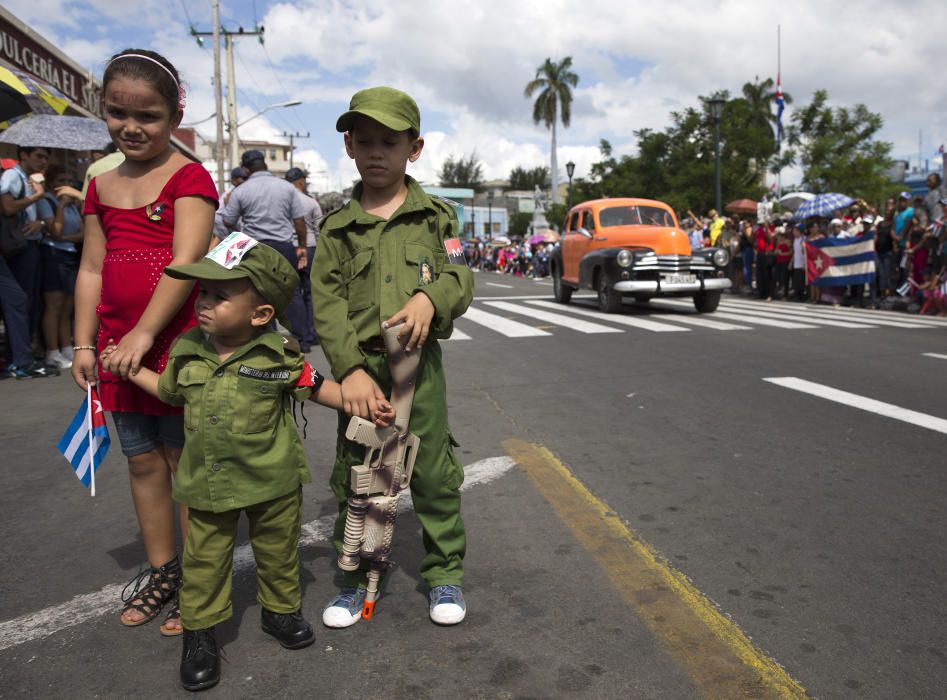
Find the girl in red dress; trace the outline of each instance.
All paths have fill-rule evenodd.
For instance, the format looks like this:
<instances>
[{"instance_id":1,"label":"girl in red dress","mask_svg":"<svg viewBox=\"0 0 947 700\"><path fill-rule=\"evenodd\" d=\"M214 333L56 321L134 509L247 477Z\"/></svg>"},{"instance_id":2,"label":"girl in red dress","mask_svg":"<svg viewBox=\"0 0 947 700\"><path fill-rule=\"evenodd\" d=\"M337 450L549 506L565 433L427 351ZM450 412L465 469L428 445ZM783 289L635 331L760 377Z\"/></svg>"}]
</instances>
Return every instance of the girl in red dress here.
<instances>
[{"instance_id":1,"label":"girl in red dress","mask_svg":"<svg viewBox=\"0 0 947 700\"><path fill-rule=\"evenodd\" d=\"M163 275L164 267L196 262L208 251L218 196L209 172L170 147L170 136L183 117L183 92L177 70L158 53L131 48L113 57L103 75L104 102L108 131L126 160L118 167L91 180L85 202L85 236L75 295L75 355L71 374L84 392L88 383L97 385L104 409L111 411L123 452L128 460L132 495L150 567L130 582L131 593L123 594L122 624L134 627L154 619L167 603L172 607L160 631L167 635L182 633L175 597L182 575L176 552L171 481L184 439L183 420L180 410L163 404L124 380L143 366L160 373L164 369L171 344L177 336L195 324L193 310L195 285ZM110 364L113 372L97 372L96 357L110 342L116 345Z\"/></svg>"}]
</instances>

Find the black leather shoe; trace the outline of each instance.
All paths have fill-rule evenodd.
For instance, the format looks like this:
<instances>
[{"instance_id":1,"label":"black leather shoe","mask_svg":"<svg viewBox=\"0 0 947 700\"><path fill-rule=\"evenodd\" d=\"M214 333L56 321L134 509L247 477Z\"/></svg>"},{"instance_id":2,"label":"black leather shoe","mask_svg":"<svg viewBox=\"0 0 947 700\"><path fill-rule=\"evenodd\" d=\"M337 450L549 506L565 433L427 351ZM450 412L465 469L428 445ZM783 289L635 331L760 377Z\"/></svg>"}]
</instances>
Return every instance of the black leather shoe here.
<instances>
[{"instance_id":1,"label":"black leather shoe","mask_svg":"<svg viewBox=\"0 0 947 700\"><path fill-rule=\"evenodd\" d=\"M272 612L264 608L261 612L262 630L275 637L284 648L291 649L300 649L311 645L315 640L315 636L311 626L302 616L300 611L289 614L281 614Z\"/></svg>"},{"instance_id":2,"label":"black leather shoe","mask_svg":"<svg viewBox=\"0 0 947 700\"><path fill-rule=\"evenodd\" d=\"M183 650L180 671L181 683L186 690L193 691L205 689L216 685L220 679L220 659L214 629L214 628L193 631L185 629L183 635Z\"/></svg>"}]
</instances>

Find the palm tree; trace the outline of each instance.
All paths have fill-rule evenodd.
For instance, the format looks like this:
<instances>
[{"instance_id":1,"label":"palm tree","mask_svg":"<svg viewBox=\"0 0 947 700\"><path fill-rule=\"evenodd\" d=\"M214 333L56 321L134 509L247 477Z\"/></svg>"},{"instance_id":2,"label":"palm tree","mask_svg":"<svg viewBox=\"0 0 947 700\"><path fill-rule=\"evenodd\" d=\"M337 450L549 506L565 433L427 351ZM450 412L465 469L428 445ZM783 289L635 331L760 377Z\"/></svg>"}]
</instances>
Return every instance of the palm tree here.
<instances>
[{"instance_id":1,"label":"palm tree","mask_svg":"<svg viewBox=\"0 0 947 700\"><path fill-rule=\"evenodd\" d=\"M552 203L560 203L557 161L556 123L560 117L564 127L570 126L571 116L572 89L578 84L578 75L570 70L573 59L569 56L556 63L548 58L537 70L535 78L526 85L524 96L530 99L536 91L540 91L534 104L533 119L535 124L544 123L551 131L551 170Z\"/></svg>"}]
</instances>

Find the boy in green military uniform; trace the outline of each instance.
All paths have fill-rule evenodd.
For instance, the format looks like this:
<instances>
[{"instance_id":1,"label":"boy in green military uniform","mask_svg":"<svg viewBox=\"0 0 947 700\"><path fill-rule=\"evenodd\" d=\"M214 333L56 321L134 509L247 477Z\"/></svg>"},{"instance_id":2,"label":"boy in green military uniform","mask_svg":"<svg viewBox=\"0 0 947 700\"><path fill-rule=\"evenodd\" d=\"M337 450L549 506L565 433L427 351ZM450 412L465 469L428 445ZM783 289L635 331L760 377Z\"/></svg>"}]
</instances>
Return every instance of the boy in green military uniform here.
<instances>
[{"instance_id":1,"label":"boy in green military uniform","mask_svg":"<svg viewBox=\"0 0 947 700\"><path fill-rule=\"evenodd\" d=\"M174 483L174 498L189 507L180 603L184 640L180 673L183 686L192 691L216 685L221 671L213 626L232 617L231 595L234 540L241 510L247 512L251 544L255 555L262 628L288 649L300 649L314 642L313 630L301 614L298 550L300 530L301 484L311 481L304 450L293 420L290 397L300 400L310 399L339 410L342 404L339 384L325 379L308 364L300 352L270 327L274 316L281 315L298 281L298 274L279 252L240 233L233 233L196 264L166 267L168 276L201 282L195 309L198 325L178 338L171 350L167 367L161 375L143 368L130 379L166 403L185 406L186 439ZM380 401L373 416L378 425L388 425L390 407ZM102 364L108 368L109 348L102 355Z\"/></svg>"},{"instance_id":2,"label":"boy in green military uniform","mask_svg":"<svg viewBox=\"0 0 947 700\"><path fill-rule=\"evenodd\" d=\"M351 466L362 463L364 448L344 438L349 415L371 418L392 387L381 328L404 322L399 335L408 351L421 352L409 429L421 440L411 483L412 498L422 527L425 552L420 573L430 587L429 615L436 624L459 624L467 609L461 591L466 538L460 512L463 471L452 450L453 441L447 421L446 387L438 340L451 336L453 320L465 312L473 296L473 277L458 249L456 216L451 206L426 194L415 180L405 174L406 165L419 159L425 141L420 137L420 114L415 101L404 93L384 86L357 92L336 126L362 178L355 187L350 202L324 219L311 274L315 326L333 373L341 384L343 411L339 415L337 453L330 484L340 508L334 535L337 551L342 545ZM323 612L323 623L330 628L348 627L359 620L365 596L365 571L345 572L343 587Z\"/></svg>"}]
</instances>

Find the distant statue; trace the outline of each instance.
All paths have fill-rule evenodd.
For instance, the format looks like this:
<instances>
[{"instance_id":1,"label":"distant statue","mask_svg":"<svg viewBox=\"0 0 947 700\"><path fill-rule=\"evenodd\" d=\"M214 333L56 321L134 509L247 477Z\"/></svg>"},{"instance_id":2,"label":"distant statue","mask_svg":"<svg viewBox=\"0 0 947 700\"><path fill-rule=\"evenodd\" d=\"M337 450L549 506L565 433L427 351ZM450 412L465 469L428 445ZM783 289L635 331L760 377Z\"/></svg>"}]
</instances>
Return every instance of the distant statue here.
<instances>
[{"instance_id":1,"label":"distant statue","mask_svg":"<svg viewBox=\"0 0 947 700\"><path fill-rule=\"evenodd\" d=\"M534 191L534 207L533 216L531 224L531 236L551 229L545 215L546 209L544 196L539 186L536 185Z\"/></svg>"},{"instance_id":2,"label":"distant statue","mask_svg":"<svg viewBox=\"0 0 947 700\"><path fill-rule=\"evenodd\" d=\"M538 211L544 213L545 213L546 209L544 196L538 184L534 188L534 212Z\"/></svg>"}]
</instances>

